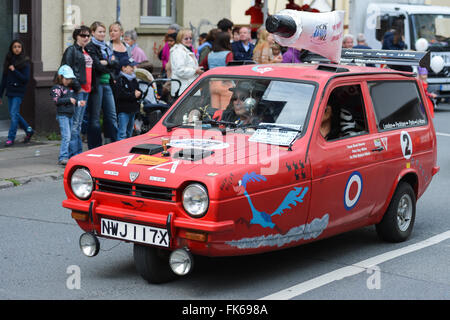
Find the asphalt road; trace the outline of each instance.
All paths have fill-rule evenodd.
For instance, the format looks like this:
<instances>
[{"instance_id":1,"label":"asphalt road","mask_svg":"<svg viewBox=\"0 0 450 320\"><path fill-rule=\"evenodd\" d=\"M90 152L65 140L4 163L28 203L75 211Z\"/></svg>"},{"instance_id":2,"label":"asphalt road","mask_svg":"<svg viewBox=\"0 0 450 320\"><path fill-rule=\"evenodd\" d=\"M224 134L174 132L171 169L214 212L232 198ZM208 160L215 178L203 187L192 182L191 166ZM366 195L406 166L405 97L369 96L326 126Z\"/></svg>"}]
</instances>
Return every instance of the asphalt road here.
<instances>
[{"instance_id":1,"label":"asphalt road","mask_svg":"<svg viewBox=\"0 0 450 320\"><path fill-rule=\"evenodd\" d=\"M70 217L70 212L60 206L65 197L61 181L36 183L0 191L0 300L31 299L69 300L76 299L123 299L127 300L146 299L166 300L173 299L190 300L297 299L371 299L450 299L450 236L450 196L450 119L450 105L436 111L435 123L438 134L438 164L441 170L417 205L417 215L413 234L407 242L399 244L386 243L379 240L373 227L368 227L321 241L291 249L256 256L225 258L197 258L194 273L177 281L162 285L149 285L136 273L132 253L132 245L110 240L101 240L102 250L96 258L83 257L78 247L78 241L81 231Z\"/></svg>"}]
</instances>

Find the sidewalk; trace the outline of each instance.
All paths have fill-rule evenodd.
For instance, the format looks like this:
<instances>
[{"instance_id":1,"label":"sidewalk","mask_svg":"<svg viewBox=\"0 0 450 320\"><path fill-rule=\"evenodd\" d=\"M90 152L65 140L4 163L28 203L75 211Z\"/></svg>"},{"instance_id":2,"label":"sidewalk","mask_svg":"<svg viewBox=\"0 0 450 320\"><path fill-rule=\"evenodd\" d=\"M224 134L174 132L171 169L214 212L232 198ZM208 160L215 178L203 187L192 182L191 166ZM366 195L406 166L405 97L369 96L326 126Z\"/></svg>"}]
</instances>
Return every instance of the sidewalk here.
<instances>
[{"instance_id":1,"label":"sidewalk","mask_svg":"<svg viewBox=\"0 0 450 320\"><path fill-rule=\"evenodd\" d=\"M23 130L18 130L16 141L13 147L5 148L4 144L7 139L7 135L9 127L9 121L0 121L0 189L3 189L25 184L36 181L50 181L62 179L64 172L64 167L57 165L60 145L59 141L44 141L34 137L30 143L26 144L22 142L25 136Z\"/></svg>"}]
</instances>

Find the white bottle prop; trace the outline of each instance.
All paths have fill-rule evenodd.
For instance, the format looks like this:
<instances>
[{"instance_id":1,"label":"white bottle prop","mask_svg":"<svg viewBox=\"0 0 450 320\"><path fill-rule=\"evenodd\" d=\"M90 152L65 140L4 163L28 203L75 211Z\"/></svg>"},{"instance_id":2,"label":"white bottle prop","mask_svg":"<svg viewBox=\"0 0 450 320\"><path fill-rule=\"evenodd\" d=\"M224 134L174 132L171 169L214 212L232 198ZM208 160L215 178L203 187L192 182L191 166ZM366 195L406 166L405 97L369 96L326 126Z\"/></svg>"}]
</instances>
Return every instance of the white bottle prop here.
<instances>
[{"instance_id":1,"label":"white bottle prop","mask_svg":"<svg viewBox=\"0 0 450 320\"><path fill-rule=\"evenodd\" d=\"M324 13L316 13L292 10L287 9L267 18L266 27L269 32L274 34L275 41L283 46L292 47L299 50L305 49L322 56L328 59L332 62L339 63L341 56L345 11L336 11Z\"/></svg>"}]
</instances>

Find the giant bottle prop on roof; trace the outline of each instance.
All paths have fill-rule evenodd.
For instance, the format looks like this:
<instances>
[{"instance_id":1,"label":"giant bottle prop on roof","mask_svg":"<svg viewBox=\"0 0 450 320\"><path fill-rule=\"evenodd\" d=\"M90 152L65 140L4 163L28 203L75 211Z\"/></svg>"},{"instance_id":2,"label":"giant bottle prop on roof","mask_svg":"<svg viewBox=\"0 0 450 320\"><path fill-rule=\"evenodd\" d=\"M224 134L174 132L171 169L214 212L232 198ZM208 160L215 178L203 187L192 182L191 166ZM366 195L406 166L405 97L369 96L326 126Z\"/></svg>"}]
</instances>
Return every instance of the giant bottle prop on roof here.
<instances>
[{"instance_id":1,"label":"giant bottle prop on roof","mask_svg":"<svg viewBox=\"0 0 450 320\"><path fill-rule=\"evenodd\" d=\"M297 50L305 49L329 59L333 62L339 63L341 57L341 53L344 23L344 11L336 11L325 13L315 13L285 9L274 15L268 17L266 21L266 28L268 32L273 33L276 42L283 46L296 48Z\"/></svg>"}]
</instances>

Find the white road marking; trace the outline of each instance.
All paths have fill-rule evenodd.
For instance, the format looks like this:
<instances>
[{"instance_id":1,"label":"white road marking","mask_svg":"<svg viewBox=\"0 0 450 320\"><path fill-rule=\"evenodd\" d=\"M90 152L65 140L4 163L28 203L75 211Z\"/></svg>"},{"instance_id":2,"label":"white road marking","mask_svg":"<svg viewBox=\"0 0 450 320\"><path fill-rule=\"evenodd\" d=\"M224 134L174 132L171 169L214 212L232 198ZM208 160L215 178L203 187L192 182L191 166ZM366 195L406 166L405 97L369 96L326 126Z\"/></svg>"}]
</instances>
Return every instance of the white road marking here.
<instances>
[{"instance_id":1,"label":"white road marking","mask_svg":"<svg viewBox=\"0 0 450 320\"><path fill-rule=\"evenodd\" d=\"M430 246L435 245L450 238L450 230L415 244L414 244L379 255L346 267L341 268L310 280L296 285L259 299L260 300L287 300L293 298L302 294L333 282L339 280L361 273L380 264L409 253L423 249Z\"/></svg>"},{"instance_id":2,"label":"white road marking","mask_svg":"<svg viewBox=\"0 0 450 320\"><path fill-rule=\"evenodd\" d=\"M450 137L450 134L445 133L441 133L437 132L436 135L441 136Z\"/></svg>"}]
</instances>

